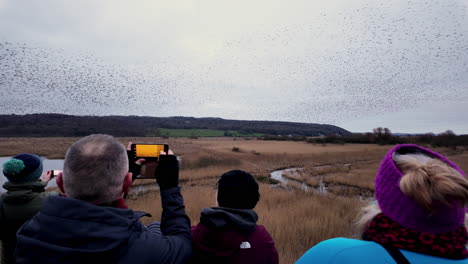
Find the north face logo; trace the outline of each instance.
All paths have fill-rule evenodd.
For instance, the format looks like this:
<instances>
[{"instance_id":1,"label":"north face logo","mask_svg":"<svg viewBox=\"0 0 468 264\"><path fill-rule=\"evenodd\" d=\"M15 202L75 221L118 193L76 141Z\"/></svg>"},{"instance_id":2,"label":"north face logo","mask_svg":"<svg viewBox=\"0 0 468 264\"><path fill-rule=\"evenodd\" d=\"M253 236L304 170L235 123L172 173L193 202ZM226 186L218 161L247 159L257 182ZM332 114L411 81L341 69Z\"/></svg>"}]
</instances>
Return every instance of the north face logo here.
<instances>
[{"instance_id":1,"label":"north face logo","mask_svg":"<svg viewBox=\"0 0 468 264\"><path fill-rule=\"evenodd\" d=\"M247 249L251 248L251 246L249 242L245 241L241 243L240 246L241 249Z\"/></svg>"}]
</instances>

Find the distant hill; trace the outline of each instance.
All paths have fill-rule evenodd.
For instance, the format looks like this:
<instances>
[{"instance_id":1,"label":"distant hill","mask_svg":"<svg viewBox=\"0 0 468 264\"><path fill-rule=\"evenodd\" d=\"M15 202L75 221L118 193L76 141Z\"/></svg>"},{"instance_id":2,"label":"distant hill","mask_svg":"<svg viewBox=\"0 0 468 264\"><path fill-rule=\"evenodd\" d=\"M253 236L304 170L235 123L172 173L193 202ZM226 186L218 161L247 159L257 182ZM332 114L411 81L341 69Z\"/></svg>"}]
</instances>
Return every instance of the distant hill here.
<instances>
[{"instance_id":1,"label":"distant hill","mask_svg":"<svg viewBox=\"0 0 468 264\"><path fill-rule=\"evenodd\" d=\"M116 136L133 136L137 137L152 136L163 136L171 130L190 129L208 131L224 131L223 135L229 136L256 135L260 134L275 135L313 136L328 135L352 135L349 131L336 126L319 124L290 122L230 120L219 118L170 117L123 116L78 116L59 114L30 114L28 115L0 115L0 137L26 137L83 136L95 133L101 133L110 134Z\"/></svg>"}]
</instances>

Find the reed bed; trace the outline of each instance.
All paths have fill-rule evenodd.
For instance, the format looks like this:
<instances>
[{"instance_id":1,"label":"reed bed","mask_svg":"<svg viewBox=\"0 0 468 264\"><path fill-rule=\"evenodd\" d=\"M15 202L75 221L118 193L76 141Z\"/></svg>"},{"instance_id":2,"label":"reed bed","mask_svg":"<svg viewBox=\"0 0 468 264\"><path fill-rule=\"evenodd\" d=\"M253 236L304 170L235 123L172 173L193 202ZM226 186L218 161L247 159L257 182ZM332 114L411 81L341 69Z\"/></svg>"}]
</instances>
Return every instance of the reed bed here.
<instances>
[{"instance_id":1,"label":"reed bed","mask_svg":"<svg viewBox=\"0 0 468 264\"><path fill-rule=\"evenodd\" d=\"M168 143L175 154L181 157L180 183L188 214L194 226L198 222L201 209L215 205L216 183L220 175L232 169L241 169L250 172L260 183L261 200L255 209L259 216L259 224L264 225L274 238L280 257L280 263L293 263L306 251L317 243L328 238L343 236L349 237L354 234L353 223L361 207L367 203L359 198L372 196L374 178L381 159L392 146L364 145L316 145L303 142L266 141L225 138L193 139L131 138L118 138L125 145L130 141L137 143ZM0 156L10 156L22 153L33 153L50 158L64 158L67 148L79 138L0 138ZM130 196L127 202L130 208L151 213L153 217L141 219L146 224L160 219L161 211L159 190L155 187L152 191ZM434 150L442 153L460 166L463 170L468 171L468 150L439 148ZM285 189L270 179L270 172L286 168L302 168L296 173L290 173L284 176L290 179ZM304 192L302 183L312 186L318 186L321 180L327 187L329 195L321 195L312 191ZM135 188L139 185L156 184L154 180L138 180L134 182Z\"/></svg>"}]
</instances>

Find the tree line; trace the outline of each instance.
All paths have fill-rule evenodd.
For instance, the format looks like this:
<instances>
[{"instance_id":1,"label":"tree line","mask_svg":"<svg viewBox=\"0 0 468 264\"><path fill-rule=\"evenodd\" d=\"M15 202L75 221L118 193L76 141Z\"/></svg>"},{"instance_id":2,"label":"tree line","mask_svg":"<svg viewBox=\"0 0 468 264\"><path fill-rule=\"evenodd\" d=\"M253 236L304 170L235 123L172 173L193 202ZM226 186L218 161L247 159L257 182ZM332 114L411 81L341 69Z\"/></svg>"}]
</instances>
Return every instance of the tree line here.
<instances>
[{"instance_id":1,"label":"tree line","mask_svg":"<svg viewBox=\"0 0 468 264\"><path fill-rule=\"evenodd\" d=\"M355 143L362 144L378 144L383 145L406 144L430 145L436 147L445 147L468 146L468 135L456 135L453 131L449 130L439 134L430 133L413 135L409 134L403 135L398 135L392 134L391 129L379 127L378 128L374 128L372 132L364 133L357 133L346 135L330 135L310 138L306 137L273 136L266 136L261 138L265 140L277 140L300 141L305 141L309 143L324 144L330 143L335 144Z\"/></svg>"},{"instance_id":2,"label":"tree line","mask_svg":"<svg viewBox=\"0 0 468 264\"><path fill-rule=\"evenodd\" d=\"M271 135L278 135L301 136L311 137L315 136L340 135L340 136L351 135L351 132L337 126L329 125L306 123L271 121L258 121L230 120L218 118L170 117L126 116L78 116L59 114L30 114L28 115L0 115L0 137L68 137L83 136L95 133L103 133L115 136L127 136L142 137L147 136L148 132L158 128L179 129L213 129L227 131L237 131L243 134L259 133Z\"/></svg>"}]
</instances>

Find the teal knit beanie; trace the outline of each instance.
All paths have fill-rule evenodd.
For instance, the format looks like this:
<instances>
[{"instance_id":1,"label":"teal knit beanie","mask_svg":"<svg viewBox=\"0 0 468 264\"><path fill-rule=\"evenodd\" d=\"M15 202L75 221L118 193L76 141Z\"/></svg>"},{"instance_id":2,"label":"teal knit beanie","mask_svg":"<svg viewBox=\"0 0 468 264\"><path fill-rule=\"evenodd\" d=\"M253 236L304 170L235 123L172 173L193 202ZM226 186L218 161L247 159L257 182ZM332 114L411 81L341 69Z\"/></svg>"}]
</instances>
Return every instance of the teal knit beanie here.
<instances>
[{"instance_id":1,"label":"teal knit beanie","mask_svg":"<svg viewBox=\"0 0 468 264\"><path fill-rule=\"evenodd\" d=\"M7 178L11 182L21 183L28 182L32 182L36 181L41 177L43 170L43 163L41 158L36 155L32 154L20 154L6 161L3 165L3 173Z\"/></svg>"}]
</instances>

